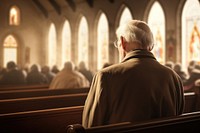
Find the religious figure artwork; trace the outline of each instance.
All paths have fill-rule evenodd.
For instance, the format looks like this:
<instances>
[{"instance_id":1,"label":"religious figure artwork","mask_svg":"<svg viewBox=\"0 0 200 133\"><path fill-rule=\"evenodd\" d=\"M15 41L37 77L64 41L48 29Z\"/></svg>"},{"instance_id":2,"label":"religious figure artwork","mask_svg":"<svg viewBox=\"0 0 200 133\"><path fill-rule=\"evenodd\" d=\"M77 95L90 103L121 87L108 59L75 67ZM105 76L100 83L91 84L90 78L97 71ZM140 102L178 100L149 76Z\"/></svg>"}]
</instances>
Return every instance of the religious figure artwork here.
<instances>
[{"instance_id":1,"label":"religious figure artwork","mask_svg":"<svg viewBox=\"0 0 200 133\"><path fill-rule=\"evenodd\" d=\"M191 34L191 35L189 47L189 58L190 60L194 60L200 62L200 35L198 27L197 27L195 23Z\"/></svg>"},{"instance_id":2,"label":"religious figure artwork","mask_svg":"<svg viewBox=\"0 0 200 133\"><path fill-rule=\"evenodd\" d=\"M20 22L19 17L20 13L19 15L19 9L18 8L14 6L14 8L13 6L10 10L10 14L9 12L10 16L9 21L10 25L19 25L19 20Z\"/></svg>"}]
</instances>

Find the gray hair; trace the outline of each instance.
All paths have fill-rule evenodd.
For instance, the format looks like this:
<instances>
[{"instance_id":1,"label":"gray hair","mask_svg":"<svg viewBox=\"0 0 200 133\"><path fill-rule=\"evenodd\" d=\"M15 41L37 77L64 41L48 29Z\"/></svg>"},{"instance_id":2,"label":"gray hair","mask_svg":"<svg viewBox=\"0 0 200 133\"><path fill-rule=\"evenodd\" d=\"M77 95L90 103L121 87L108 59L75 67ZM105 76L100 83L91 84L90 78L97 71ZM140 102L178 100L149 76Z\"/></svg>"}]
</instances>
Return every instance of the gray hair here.
<instances>
[{"instance_id":1,"label":"gray hair","mask_svg":"<svg viewBox=\"0 0 200 133\"><path fill-rule=\"evenodd\" d=\"M121 35L122 36L125 38L127 42L131 43L132 42L137 42L143 46L140 46L144 49L152 49L154 45L154 40L152 32L150 29L150 28L144 21L136 20L130 20L132 21L128 21L128 23L123 25L120 25L116 32L118 39Z\"/></svg>"}]
</instances>

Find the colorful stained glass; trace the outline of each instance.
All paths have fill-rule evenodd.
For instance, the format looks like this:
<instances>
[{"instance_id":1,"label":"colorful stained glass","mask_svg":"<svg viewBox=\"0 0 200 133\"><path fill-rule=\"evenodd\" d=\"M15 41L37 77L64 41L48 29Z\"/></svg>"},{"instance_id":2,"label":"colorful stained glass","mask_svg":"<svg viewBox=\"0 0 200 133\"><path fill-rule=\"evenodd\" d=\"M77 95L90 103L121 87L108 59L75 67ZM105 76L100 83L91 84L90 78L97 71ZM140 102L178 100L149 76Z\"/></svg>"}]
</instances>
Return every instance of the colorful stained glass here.
<instances>
[{"instance_id":1,"label":"colorful stained glass","mask_svg":"<svg viewBox=\"0 0 200 133\"><path fill-rule=\"evenodd\" d=\"M194 60L200 63L200 38L199 34L200 28L200 5L198 0L187 0L185 3L182 14L182 61L183 69L185 69L186 70L190 62Z\"/></svg>"},{"instance_id":2,"label":"colorful stained glass","mask_svg":"<svg viewBox=\"0 0 200 133\"><path fill-rule=\"evenodd\" d=\"M152 6L150 11L149 14L148 19L148 23L153 33L154 37L155 43L154 47L152 51L158 61L163 64L165 63L165 19L164 12L159 2L156 1ZM160 19L157 19L158 18Z\"/></svg>"}]
</instances>

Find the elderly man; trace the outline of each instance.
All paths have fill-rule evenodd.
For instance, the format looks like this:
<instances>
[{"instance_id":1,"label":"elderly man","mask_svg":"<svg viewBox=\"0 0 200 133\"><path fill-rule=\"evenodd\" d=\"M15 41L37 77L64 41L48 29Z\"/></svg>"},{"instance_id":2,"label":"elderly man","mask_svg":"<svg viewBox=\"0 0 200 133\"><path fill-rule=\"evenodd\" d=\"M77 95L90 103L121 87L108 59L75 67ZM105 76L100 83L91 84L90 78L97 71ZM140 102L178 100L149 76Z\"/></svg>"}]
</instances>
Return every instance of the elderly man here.
<instances>
[{"instance_id":1,"label":"elderly man","mask_svg":"<svg viewBox=\"0 0 200 133\"><path fill-rule=\"evenodd\" d=\"M183 86L180 77L172 70L159 63L151 52L154 44L153 37L152 33L149 27L145 22L137 20L132 20L126 24L119 27L116 33L117 35L117 39L115 45L118 49L121 62L106 68L100 71L95 75L87 98L84 107L82 123L85 128L96 126L118 123L123 122L130 122L135 123L162 117L176 116L182 114L184 107L184 103Z\"/></svg>"},{"instance_id":2,"label":"elderly man","mask_svg":"<svg viewBox=\"0 0 200 133\"><path fill-rule=\"evenodd\" d=\"M74 69L74 64L71 62L66 62L63 69L55 76L50 85L50 89L59 89L76 88L85 87L89 87L89 81L79 72Z\"/></svg>"}]
</instances>

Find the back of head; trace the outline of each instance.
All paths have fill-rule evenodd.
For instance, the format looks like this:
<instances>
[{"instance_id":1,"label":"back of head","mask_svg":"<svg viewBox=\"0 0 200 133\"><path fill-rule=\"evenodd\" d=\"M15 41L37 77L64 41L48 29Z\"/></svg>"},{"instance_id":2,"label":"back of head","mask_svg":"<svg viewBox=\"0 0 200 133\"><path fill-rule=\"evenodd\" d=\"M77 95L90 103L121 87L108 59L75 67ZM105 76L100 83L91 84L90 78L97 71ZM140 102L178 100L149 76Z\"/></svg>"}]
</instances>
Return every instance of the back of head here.
<instances>
[{"instance_id":1,"label":"back of head","mask_svg":"<svg viewBox=\"0 0 200 133\"><path fill-rule=\"evenodd\" d=\"M39 72L39 68L40 69L38 65L34 64L31 66L31 71L35 72Z\"/></svg>"},{"instance_id":2,"label":"back of head","mask_svg":"<svg viewBox=\"0 0 200 133\"><path fill-rule=\"evenodd\" d=\"M79 63L79 69L80 69L83 70L81 69L86 69L85 63L82 61Z\"/></svg>"},{"instance_id":3,"label":"back of head","mask_svg":"<svg viewBox=\"0 0 200 133\"><path fill-rule=\"evenodd\" d=\"M74 64L71 62L69 61L64 64L64 69L72 71L73 69L74 71Z\"/></svg>"},{"instance_id":4,"label":"back of head","mask_svg":"<svg viewBox=\"0 0 200 133\"><path fill-rule=\"evenodd\" d=\"M16 65L14 61L9 61L7 64L7 68L8 70L16 68Z\"/></svg>"},{"instance_id":5,"label":"back of head","mask_svg":"<svg viewBox=\"0 0 200 133\"><path fill-rule=\"evenodd\" d=\"M174 63L171 61L167 61L165 64L165 66L170 67L168 68L174 69Z\"/></svg>"},{"instance_id":6,"label":"back of head","mask_svg":"<svg viewBox=\"0 0 200 133\"><path fill-rule=\"evenodd\" d=\"M177 72L179 72L183 69L182 68L180 63L176 63L174 66L174 70Z\"/></svg>"},{"instance_id":7,"label":"back of head","mask_svg":"<svg viewBox=\"0 0 200 133\"><path fill-rule=\"evenodd\" d=\"M127 41L131 43L132 42L137 42L142 46L139 46L143 49L152 50L154 44L154 40L153 35L151 31L149 26L143 21L137 20L132 20L127 23L128 24L122 25L117 29L116 33L118 36L118 38L121 36L125 37Z\"/></svg>"},{"instance_id":8,"label":"back of head","mask_svg":"<svg viewBox=\"0 0 200 133\"><path fill-rule=\"evenodd\" d=\"M45 73L49 73L50 71L50 70L49 66L43 66L42 68L42 72Z\"/></svg>"}]
</instances>

